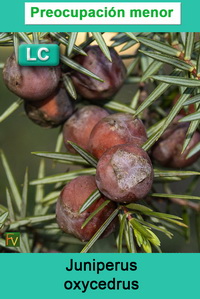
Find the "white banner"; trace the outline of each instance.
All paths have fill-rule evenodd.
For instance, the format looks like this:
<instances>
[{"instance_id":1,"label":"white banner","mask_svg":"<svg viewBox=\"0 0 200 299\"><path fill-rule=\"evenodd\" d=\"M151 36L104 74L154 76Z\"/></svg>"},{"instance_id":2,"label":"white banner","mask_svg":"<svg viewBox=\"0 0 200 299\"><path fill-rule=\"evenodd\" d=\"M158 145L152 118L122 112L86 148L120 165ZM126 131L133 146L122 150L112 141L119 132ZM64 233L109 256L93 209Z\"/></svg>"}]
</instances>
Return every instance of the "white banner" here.
<instances>
[{"instance_id":1,"label":"white banner","mask_svg":"<svg viewBox=\"0 0 200 299\"><path fill-rule=\"evenodd\" d=\"M30 25L97 25L119 25L117 24L126 25L181 25L181 3L179 2L135 2L130 3L126 2L121 3L117 2L83 2L30 2L25 4L25 24Z\"/></svg>"}]
</instances>

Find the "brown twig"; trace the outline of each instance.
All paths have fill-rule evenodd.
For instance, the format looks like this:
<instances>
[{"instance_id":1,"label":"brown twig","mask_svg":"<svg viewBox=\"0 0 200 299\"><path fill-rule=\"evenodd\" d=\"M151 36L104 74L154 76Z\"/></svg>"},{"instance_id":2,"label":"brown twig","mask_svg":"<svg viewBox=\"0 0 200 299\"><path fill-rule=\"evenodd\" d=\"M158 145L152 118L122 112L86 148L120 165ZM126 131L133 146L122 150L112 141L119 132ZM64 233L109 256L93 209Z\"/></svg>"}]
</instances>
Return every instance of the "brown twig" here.
<instances>
[{"instance_id":1,"label":"brown twig","mask_svg":"<svg viewBox=\"0 0 200 299\"><path fill-rule=\"evenodd\" d=\"M198 203L196 203L192 201L182 199L178 198L153 198L153 200L159 201L158 200L161 202L165 202L167 200L172 202L176 204L181 206L188 207L196 211L196 212L200 212L200 204ZM152 200L152 197L149 197L145 200L148 200L148 202L151 202Z\"/></svg>"},{"instance_id":2,"label":"brown twig","mask_svg":"<svg viewBox=\"0 0 200 299\"><path fill-rule=\"evenodd\" d=\"M194 68L192 69L191 73L196 79L200 80L200 77L198 76L196 67L191 60L185 60L185 55L183 51L182 52L180 48L179 44L175 44L173 45L172 43L172 47L180 51L181 51L181 52L179 56L177 57L181 60L185 62Z\"/></svg>"},{"instance_id":3,"label":"brown twig","mask_svg":"<svg viewBox=\"0 0 200 299\"><path fill-rule=\"evenodd\" d=\"M132 217L130 214L129 210L125 207L121 207L121 208L126 216L126 217L129 221L133 218Z\"/></svg>"},{"instance_id":4,"label":"brown twig","mask_svg":"<svg viewBox=\"0 0 200 299\"><path fill-rule=\"evenodd\" d=\"M196 203L191 201L178 198L169 198L169 200L176 204L179 204L177 205L188 207L198 212L200 212L200 204L198 203Z\"/></svg>"}]
</instances>

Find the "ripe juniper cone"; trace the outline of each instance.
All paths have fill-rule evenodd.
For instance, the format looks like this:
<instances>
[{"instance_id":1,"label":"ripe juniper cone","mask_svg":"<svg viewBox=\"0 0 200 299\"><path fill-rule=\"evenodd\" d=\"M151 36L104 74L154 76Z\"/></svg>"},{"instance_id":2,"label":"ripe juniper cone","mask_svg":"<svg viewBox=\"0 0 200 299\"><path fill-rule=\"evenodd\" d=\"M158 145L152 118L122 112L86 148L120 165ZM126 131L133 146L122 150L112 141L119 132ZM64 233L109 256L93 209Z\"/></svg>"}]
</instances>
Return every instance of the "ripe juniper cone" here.
<instances>
[{"instance_id":1,"label":"ripe juniper cone","mask_svg":"<svg viewBox=\"0 0 200 299\"><path fill-rule=\"evenodd\" d=\"M84 222L92 212L100 206L105 200L103 196L89 207L87 210L80 214L79 215L79 210L82 205L85 201L97 188L94 176L81 176L75 179L74 179L67 184L63 189L57 202L56 209L56 213L57 221L59 226L63 231L67 233L72 234L78 238L83 241L87 241L91 239L91 238L116 208L115 203L111 202L95 215L89 223L82 229L80 228ZM116 220L113 220L104 233L102 237L106 237L115 230Z\"/></svg>"},{"instance_id":2,"label":"ripe juniper cone","mask_svg":"<svg viewBox=\"0 0 200 299\"><path fill-rule=\"evenodd\" d=\"M145 197L149 192L151 188L153 181L153 170L151 162L149 157L147 153L142 149L136 146L129 144L123 145L118 145L111 148L106 151L100 159L97 165L96 180L97 185L100 191L107 197L114 201L123 203L127 203L134 202Z\"/></svg>"},{"instance_id":3,"label":"ripe juniper cone","mask_svg":"<svg viewBox=\"0 0 200 299\"><path fill-rule=\"evenodd\" d=\"M200 152L192 156L191 158L187 159L187 156L191 150L200 140L200 134L197 130L191 139L189 144L184 152L182 153L183 146L186 136L187 131L190 123L178 123L178 120L182 118L182 116L177 116L174 120L172 125L168 128L159 140L155 145L152 150L152 157L162 165L168 167L177 168L181 168L189 166L193 164L200 156Z\"/></svg>"},{"instance_id":4,"label":"ripe juniper cone","mask_svg":"<svg viewBox=\"0 0 200 299\"><path fill-rule=\"evenodd\" d=\"M75 87L78 93L83 97L94 101L106 99L112 97L116 93L123 83L126 76L126 69L121 59L117 53L113 48L109 48L112 60L112 63L107 59L99 47L100 46L88 46L85 50L88 56L79 55L75 57L75 61L104 80L104 82L101 82L95 79L89 77L78 72L72 72L72 79Z\"/></svg>"},{"instance_id":5,"label":"ripe juniper cone","mask_svg":"<svg viewBox=\"0 0 200 299\"><path fill-rule=\"evenodd\" d=\"M70 152L74 153L75 151L69 144L67 141L71 141L77 144L83 148L83 149L88 150L88 145L90 134L94 126L103 118L109 114L106 110L97 106L91 105L89 105L77 110L65 123L63 129L63 133L64 143L66 147Z\"/></svg>"},{"instance_id":6,"label":"ripe juniper cone","mask_svg":"<svg viewBox=\"0 0 200 299\"><path fill-rule=\"evenodd\" d=\"M24 99L31 101L41 100L46 98L54 92L58 85L60 79L61 71L60 66L53 67L47 66L21 66L17 64L16 58L13 53L7 60L4 67L3 72L3 78L5 83L9 90L16 94L18 96Z\"/></svg>"},{"instance_id":7,"label":"ripe juniper cone","mask_svg":"<svg viewBox=\"0 0 200 299\"><path fill-rule=\"evenodd\" d=\"M93 129L90 136L89 143L89 150L95 157L100 158L105 151L110 148L116 145L130 143L134 145L141 146L147 139L146 131L142 121L137 118L134 118L133 115L124 113L117 113L106 117L99 121Z\"/></svg>"},{"instance_id":8,"label":"ripe juniper cone","mask_svg":"<svg viewBox=\"0 0 200 299\"><path fill-rule=\"evenodd\" d=\"M74 106L73 103L65 89L61 87L49 97L46 99L39 101L25 101L24 106L27 116L35 123L43 127L50 128L56 127L60 125L68 119L72 114L74 110Z\"/></svg>"}]
</instances>

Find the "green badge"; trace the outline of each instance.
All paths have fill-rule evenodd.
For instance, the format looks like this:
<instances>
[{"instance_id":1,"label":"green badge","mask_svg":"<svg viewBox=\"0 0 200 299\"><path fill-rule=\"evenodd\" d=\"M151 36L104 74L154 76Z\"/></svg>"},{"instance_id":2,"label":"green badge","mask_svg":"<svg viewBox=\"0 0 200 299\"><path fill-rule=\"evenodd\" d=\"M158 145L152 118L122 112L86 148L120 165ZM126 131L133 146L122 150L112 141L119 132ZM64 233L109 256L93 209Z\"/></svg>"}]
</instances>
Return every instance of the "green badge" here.
<instances>
[{"instance_id":1,"label":"green badge","mask_svg":"<svg viewBox=\"0 0 200 299\"><path fill-rule=\"evenodd\" d=\"M5 245L8 247L19 247L20 245L20 233L18 232L7 232L9 233L5 233Z\"/></svg>"},{"instance_id":2,"label":"green badge","mask_svg":"<svg viewBox=\"0 0 200 299\"><path fill-rule=\"evenodd\" d=\"M18 61L19 65L24 66L57 66L59 63L59 46L56 44L23 44L19 46L18 59Z\"/></svg>"}]
</instances>

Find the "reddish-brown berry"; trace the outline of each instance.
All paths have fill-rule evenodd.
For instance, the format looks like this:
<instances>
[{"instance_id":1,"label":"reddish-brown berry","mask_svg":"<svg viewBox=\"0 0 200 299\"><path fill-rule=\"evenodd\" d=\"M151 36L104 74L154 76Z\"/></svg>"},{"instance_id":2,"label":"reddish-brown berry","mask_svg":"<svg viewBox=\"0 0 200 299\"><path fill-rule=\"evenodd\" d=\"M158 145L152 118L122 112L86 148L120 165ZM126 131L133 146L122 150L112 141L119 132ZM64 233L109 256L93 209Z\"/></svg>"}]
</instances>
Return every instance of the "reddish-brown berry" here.
<instances>
[{"instance_id":1,"label":"reddish-brown berry","mask_svg":"<svg viewBox=\"0 0 200 299\"><path fill-rule=\"evenodd\" d=\"M116 145L130 143L134 145L141 146L147 139L146 131L142 121L137 118L134 118L133 115L124 113L117 113L106 117L99 121L93 129L90 136L89 141L89 150L95 157L99 159L103 154L106 150Z\"/></svg>"},{"instance_id":2,"label":"reddish-brown berry","mask_svg":"<svg viewBox=\"0 0 200 299\"><path fill-rule=\"evenodd\" d=\"M151 188L153 181L153 170L151 162L149 157L147 153L142 149L133 145L127 144L125 145L121 145L115 146L107 150L100 159L97 166L96 178L96 182L99 189L104 195L114 201L123 203L127 203L134 202L140 199L145 197L149 192Z\"/></svg>"},{"instance_id":3,"label":"reddish-brown berry","mask_svg":"<svg viewBox=\"0 0 200 299\"><path fill-rule=\"evenodd\" d=\"M21 66L17 63L16 58L13 53L7 60L4 67L3 72L3 78L6 85L10 91L11 91L21 98L26 99L30 101L41 100L46 98L54 92L58 85L60 78L61 73L60 66L55 67L45 66Z\"/></svg>"},{"instance_id":4,"label":"reddish-brown berry","mask_svg":"<svg viewBox=\"0 0 200 299\"><path fill-rule=\"evenodd\" d=\"M196 131L190 141L190 142L184 152L182 153L183 146L186 136L189 125L188 123L177 123L183 116L177 116L174 121L172 125L168 128L159 140L155 145L152 150L152 157L163 166L175 168L181 168L189 166L195 162L200 156L200 152L195 154L191 158L187 159L187 157L192 148L200 141L200 132Z\"/></svg>"},{"instance_id":5,"label":"reddish-brown berry","mask_svg":"<svg viewBox=\"0 0 200 299\"><path fill-rule=\"evenodd\" d=\"M85 50L88 56L79 55L75 57L75 61L85 68L92 72L99 77L105 81L102 82L80 73L81 72L76 72L72 73L72 79L76 89L79 94L83 97L92 100L101 100L109 98L113 96L118 90L122 85L125 79L126 75L126 70L124 65L121 59L117 53L113 48L109 48L110 54L112 59L112 63L106 58L99 46L88 46Z\"/></svg>"},{"instance_id":6,"label":"reddish-brown berry","mask_svg":"<svg viewBox=\"0 0 200 299\"><path fill-rule=\"evenodd\" d=\"M71 152L75 152L71 146L67 143L68 140L73 142L77 144L81 147L86 150L88 150L88 145L90 134L94 126L103 118L109 114L106 110L97 106L91 105L89 105L77 110L65 123L63 129L63 131L64 143L67 149Z\"/></svg>"},{"instance_id":7,"label":"reddish-brown berry","mask_svg":"<svg viewBox=\"0 0 200 299\"><path fill-rule=\"evenodd\" d=\"M66 121L72 114L74 110L74 106L68 94L64 88L59 88L55 93L46 99L39 101L25 101L24 106L27 116L35 123L43 127L50 128L56 127L60 125Z\"/></svg>"},{"instance_id":8,"label":"reddish-brown berry","mask_svg":"<svg viewBox=\"0 0 200 299\"><path fill-rule=\"evenodd\" d=\"M115 203L111 202L95 215L89 223L82 229L80 228L84 222L95 209L96 209L105 201L104 196L91 205L87 210L80 214L79 215L79 210L82 205L85 201L97 188L94 176L80 176L67 184L63 189L61 193L57 203L56 210L57 220L58 224L63 231L67 233L72 234L78 238L83 241L87 241L91 239L91 238L106 220L112 213L116 207ZM115 219L108 227L104 233L103 237L107 236L114 231L116 223Z\"/></svg>"}]
</instances>

